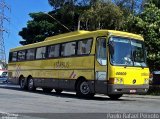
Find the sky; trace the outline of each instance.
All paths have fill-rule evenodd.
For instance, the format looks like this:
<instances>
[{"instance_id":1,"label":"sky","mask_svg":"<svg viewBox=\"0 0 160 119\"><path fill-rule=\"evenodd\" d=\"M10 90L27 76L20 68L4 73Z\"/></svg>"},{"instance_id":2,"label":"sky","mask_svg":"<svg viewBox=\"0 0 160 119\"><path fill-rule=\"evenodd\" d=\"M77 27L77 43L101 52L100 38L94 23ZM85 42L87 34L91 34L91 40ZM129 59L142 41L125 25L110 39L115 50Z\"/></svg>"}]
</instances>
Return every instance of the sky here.
<instances>
[{"instance_id":1,"label":"sky","mask_svg":"<svg viewBox=\"0 0 160 119\"><path fill-rule=\"evenodd\" d=\"M29 13L38 12L47 12L52 10L52 7L48 4L48 0L5 0L5 1L7 5L10 9L9 11L6 7L5 12L5 18L6 16L9 20L9 24L6 20L4 23L4 27L8 33L5 33L4 31L4 40L6 56L6 60L8 61L9 50L18 46L20 46L19 41L23 38L18 35L19 31L21 31L23 27L26 27L28 19L29 20L31 20L30 16L29 18Z\"/></svg>"}]
</instances>

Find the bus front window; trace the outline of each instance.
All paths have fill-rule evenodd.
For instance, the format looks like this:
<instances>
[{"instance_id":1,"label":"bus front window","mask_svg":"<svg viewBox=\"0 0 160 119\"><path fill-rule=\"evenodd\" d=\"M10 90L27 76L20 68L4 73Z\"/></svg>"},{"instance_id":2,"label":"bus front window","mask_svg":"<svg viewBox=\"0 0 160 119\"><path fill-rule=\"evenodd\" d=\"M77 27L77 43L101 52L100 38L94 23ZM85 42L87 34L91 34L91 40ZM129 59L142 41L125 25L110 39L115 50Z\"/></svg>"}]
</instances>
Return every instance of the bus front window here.
<instances>
[{"instance_id":1,"label":"bus front window","mask_svg":"<svg viewBox=\"0 0 160 119\"><path fill-rule=\"evenodd\" d=\"M133 64L132 58L131 55L131 47L130 40L118 37L112 37L110 40L110 53L111 59L110 59L112 64L115 65L127 65L132 66Z\"/></svg>"},{"instance_id":2,"label":"bus front window","mask_svg":"<svg viewBox=\"0 0 160 119\"><path fill-rule=\"evenodd\" d=\"M117 37L111 37L109 42L110 46L109 44L110 54L110 61L112 65L116 65L131 66L141 66L146 67L145 59L144 50L143 42L127 38Z\"/></svg>"},{"instance_id":3,"label":"bus front window","mask_svg":"<svg viewBox=\"0 0 160 119\"><path fill-rule=\"evenodd\" d=\"M133 40L135 41L133 41L132 39L131 43L133 55L133 60L134 58L133 62L134 60L134 66L139 66L146 67L147 65L146 66L145 55L144 46L142 42L138 41Z\"/></svg>"}]
</instances>

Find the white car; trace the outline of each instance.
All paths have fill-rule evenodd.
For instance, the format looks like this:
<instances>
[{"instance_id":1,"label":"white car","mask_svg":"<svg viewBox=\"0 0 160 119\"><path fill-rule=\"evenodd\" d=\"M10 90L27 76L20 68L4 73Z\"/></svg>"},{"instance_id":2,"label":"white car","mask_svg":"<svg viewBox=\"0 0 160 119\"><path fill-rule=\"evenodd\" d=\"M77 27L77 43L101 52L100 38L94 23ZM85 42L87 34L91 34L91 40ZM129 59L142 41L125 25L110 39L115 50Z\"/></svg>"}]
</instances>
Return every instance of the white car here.
<instances>
[{"instance_id":1,"label":"white car","mask_svg":"<svg viewBox=\"0 0 160 119\"><path fill-rule=\"evenodd\" d=\"M7 70L0 70L0 82L6 83L5 82L7 83L8 81L7 82L8 78L8 74Z\"/></svg>"}]
</instances>

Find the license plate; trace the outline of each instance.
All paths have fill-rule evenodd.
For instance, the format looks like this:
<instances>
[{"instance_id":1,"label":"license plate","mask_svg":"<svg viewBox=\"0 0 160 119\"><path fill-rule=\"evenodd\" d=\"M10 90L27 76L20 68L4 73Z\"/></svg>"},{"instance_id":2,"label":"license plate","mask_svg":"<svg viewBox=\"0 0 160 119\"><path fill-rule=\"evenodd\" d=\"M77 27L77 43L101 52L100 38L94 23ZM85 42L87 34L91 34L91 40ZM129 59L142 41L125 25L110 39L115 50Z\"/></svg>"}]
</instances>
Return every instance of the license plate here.
<instances>
[{"instance_id":1,"label":"license plate","mask_svg":"<svg viewBox=\"0 0 160 119\"><path fill-rule=\"evenodd\" d=\"M130 93L136 93L136 90L130 90Z\"/></svg>"}]
</instances>

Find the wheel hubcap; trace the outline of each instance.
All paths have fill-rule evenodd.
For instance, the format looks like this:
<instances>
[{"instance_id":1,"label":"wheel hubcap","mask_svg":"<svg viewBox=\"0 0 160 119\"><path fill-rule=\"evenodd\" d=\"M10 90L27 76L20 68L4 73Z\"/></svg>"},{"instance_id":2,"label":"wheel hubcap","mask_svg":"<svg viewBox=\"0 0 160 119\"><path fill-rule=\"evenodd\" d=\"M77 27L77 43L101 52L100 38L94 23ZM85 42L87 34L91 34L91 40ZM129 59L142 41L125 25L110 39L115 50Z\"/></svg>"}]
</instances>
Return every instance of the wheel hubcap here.
<instances>
[{"instance_id":1,"label":"wheel hubcap","mask_svg":"<svg viewBox=\"0 0 160 119\"><path fill-rule=\"evenodd\" d=\"M25 87L24 86L24 79L21 79L20 84L21 88Z\"/></svg>"},{"instance_id":2,"label":"wheel hubcap","mask_svg":"<svg viewBox=\"0 0 160 119\"><path fill-rule=\"evenodd\" d=\"M33 83L34 85L33 80L34 79L30 79L29 82L29 87L30 89L33 88Z\"/></svg>"},{"instance_id":3,"label":"wheel hubcap","mask_svg":"<svg viewBox=\"0 0 160 119\"><path fill-rule=\"evenodd\" d=\"M86 95L87 94L91 91L90 90L89 86L87 82L82 82L80 86L80 89L81 93Z\"/></svg>"}]
</instances>

